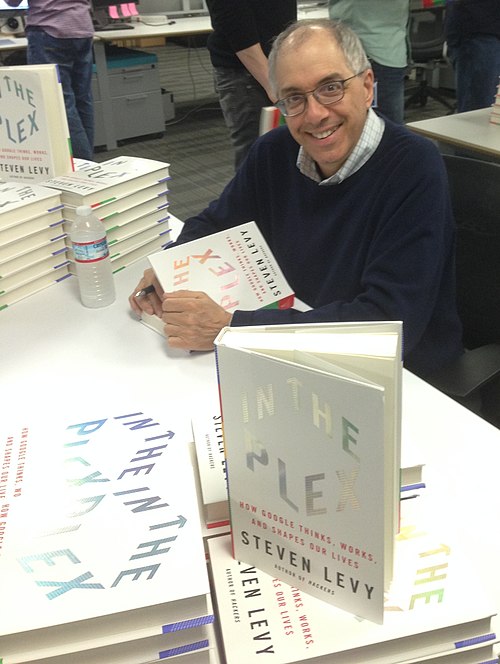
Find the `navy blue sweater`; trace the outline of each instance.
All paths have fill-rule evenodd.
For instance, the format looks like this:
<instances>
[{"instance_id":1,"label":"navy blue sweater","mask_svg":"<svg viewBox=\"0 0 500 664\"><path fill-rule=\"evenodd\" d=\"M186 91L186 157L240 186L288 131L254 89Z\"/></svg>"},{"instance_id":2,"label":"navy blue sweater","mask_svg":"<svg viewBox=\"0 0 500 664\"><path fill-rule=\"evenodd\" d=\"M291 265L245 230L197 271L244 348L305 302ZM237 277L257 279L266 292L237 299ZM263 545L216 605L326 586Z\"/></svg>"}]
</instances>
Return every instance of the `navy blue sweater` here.
<instances>
[{"instance_id":1,"label":"navy blue sweater","mask_svg":"<svg viewBox=\"0 0 500 664\"><path fill-rule=\"evenodd\" d=\"M461 353L461 325L456 311L454 261L455 226L450 204L446 172L440 155L432 142L387 121L383 137L375 153L363 167L339 185L322 186L301 174L296 165L298 146L285 126L269 132L255 143L247 158L220 197L199 215L188 220L177 242L182 242L251 220L256 221L298 298L312 307L311 311L280 310L236 311L231 325L245 325L334 321L403 320L404 361L407 368L424 377Z\"/></svg>"}]
</instances>

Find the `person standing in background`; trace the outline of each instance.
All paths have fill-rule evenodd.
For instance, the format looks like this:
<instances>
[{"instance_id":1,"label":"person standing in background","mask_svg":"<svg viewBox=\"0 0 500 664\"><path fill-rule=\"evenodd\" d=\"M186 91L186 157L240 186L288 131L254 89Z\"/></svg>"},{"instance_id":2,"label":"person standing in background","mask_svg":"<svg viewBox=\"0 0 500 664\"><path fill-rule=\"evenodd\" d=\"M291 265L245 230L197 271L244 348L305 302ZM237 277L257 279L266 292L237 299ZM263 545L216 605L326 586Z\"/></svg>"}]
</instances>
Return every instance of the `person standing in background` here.
<instances>
[{"instance_id":1,"label":"person standing in background","mask_svg":"<svg viewBox=\"0 0 500 664\"><path fill-rule=\"evenodd\" d=\"M94 113L91 87L92 77L93 55L92 47L94 31L90 0L30 0L26 24L26 34L28 42L27 55L27 64L57 64L59 68L72 146L73 156L82 159L93 159L94 125Z\"/></svg>"},{"instance_id":2,"label":"person standing in background","mask_svg":"<svg viewBox=\"0 0 500 664\"><path fill-rule=\"evenodd\" d=\"M397 123L404 123L404 90L408 59L408 51L407 30L409 18L409 0L329 0L329 15L331 19L338 19L350 26L359 37L370 60L377 85L376 101L378 112Z\"/></svg>"},{"instance_id":3,"label":"person standing in background","mask_svg":"<svg viewBox=\"0 0 500 664\"><path fill-rule=\"evenodd\" d=\"M445 31L449 57L453 65L456 79L457 113L488 107L494 102L500 75L500 0L448 0L446 7Z\"/></svg>"},{"instance_id":4,"label":"person standing in background","mask_svg":"<svg viewBox=\"0 0 500 664\"><path fill-rule=\"evenodd\" d=\"M262 107L270 105L275 101L269 82L267 57L270 51L273 39L289 24L297 19L297 0L207 0L213 30L208 38L207 45L214 70L215 84L226 125L229 129L231 141L235 152L235 167L238 167L245 157L250 147L259 134L260 115Z\"/></svg>"}]
</instances>

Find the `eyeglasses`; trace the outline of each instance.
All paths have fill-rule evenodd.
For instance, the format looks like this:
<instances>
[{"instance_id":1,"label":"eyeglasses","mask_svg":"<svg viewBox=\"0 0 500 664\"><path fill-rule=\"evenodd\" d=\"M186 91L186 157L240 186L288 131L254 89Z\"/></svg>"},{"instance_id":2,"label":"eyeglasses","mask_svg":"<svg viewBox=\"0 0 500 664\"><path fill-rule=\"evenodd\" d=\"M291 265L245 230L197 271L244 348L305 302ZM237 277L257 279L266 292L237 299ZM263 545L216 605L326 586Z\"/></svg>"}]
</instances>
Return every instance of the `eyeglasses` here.
<instances>
[{"instance_id":1,"label":"eyeglasses","mask_svg":"<svg viewBox=\"0 0 500 664\"><path fill-rule=\"evenodd\" d=\"M363 70L343 80L332 80L322 84L313 90L302 93L295 93L277 101L275 105L284 117L293 117L299 115L305 111L307 102L307 96L312 95L321 105L329 105L337 103L343 99L345 92L345 83L363 73L366 70Z\"/></svg>"}]
</instances>

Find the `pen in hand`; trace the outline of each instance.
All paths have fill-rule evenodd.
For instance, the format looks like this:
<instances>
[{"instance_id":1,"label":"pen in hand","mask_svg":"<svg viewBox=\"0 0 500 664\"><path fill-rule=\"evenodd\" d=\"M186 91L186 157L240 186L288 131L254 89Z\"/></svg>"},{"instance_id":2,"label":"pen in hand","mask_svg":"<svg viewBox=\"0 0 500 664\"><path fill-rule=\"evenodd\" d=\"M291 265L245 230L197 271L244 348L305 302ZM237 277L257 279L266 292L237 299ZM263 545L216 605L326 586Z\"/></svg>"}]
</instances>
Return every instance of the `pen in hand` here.
<instances>
[{"instance_id":1,"label":"pen in hand","mask_svg":"<svg viewBox=\"0 0 500 664\"><path fill-rule=\"evenodd\" d=\"M153 285L146 286L148 287L142 289L135 293L135 297L139 298L147 295L153 292L154 292L155 289Z\"/></svg>"}]
</instances>

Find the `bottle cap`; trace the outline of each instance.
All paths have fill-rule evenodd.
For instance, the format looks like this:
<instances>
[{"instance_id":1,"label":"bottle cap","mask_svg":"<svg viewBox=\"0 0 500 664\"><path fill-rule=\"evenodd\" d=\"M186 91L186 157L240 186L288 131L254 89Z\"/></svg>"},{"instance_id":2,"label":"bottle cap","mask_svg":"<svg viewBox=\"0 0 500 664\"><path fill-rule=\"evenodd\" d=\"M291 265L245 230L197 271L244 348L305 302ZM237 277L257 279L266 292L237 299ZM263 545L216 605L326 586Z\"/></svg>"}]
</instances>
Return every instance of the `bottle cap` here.
<instances>
[{"instance_id":1,"label":"bottle cap","mask_svg":"<svg viewBox=\"0 0 500 664\"><path fill-rule=\"evenodd\" d=\"M87 216L91 215L93 211L91 207L86 205L81 205L83 206L78 206L76 209L76 214L79 216Z\"/></svg>"}]
</instances>

